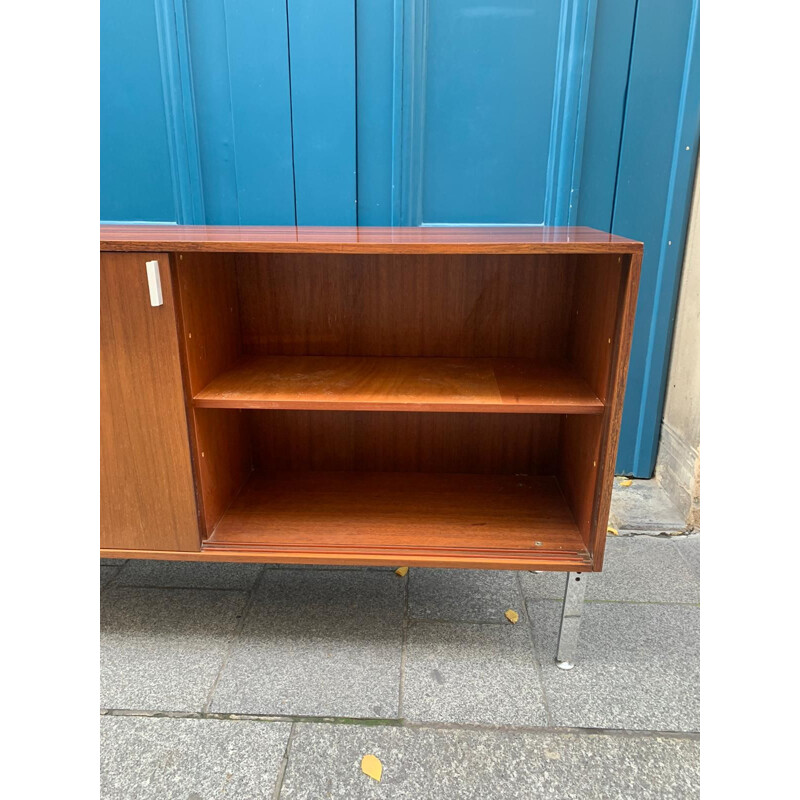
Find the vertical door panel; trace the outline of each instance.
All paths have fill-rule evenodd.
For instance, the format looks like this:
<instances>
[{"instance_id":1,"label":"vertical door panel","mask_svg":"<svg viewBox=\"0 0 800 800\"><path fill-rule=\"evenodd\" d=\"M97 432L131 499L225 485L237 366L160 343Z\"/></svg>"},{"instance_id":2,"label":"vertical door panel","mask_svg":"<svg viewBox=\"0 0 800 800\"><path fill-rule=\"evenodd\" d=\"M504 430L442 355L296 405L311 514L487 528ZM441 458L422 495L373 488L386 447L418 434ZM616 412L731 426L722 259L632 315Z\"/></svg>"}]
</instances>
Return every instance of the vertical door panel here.
<instances>
[{"instance_id":1,"label":"vertical door panel","mask_svg":"<svg viewBox=\"0 0 800 800\"><path fill-rule=\"evenodd\" d=\"M100 292L101 316L101 547L111 549L132 549L198 551L200 544L196 506L168 256L162 253L104 253L101 257ZM160 266L163 306L151 306L145 262L156 259Z\"/></svg>"},{"instance_id":2,"label":"vertical door panel","mask_svg":"<svg viewBox=\"0 0 800 800\"><path fill-rule=\"evenodd\" d=\"M355 0L288 0L292 111L297 225L356 225L356 89Z\"/></svg>"},{"instance_id":3,"label":"vertical door panel","mask_svg":"<svg viewBox=\"0 0 800 800\"><path fill-rule=\"evenodd\" d=\"M357 224L363 226L391 226L392 202L392 139L394 40L394 4L389 2L375 2L371 0L356 0L357 96Z\"/></svg>"},{"instance_id":4,"label":"vertical door panel","mask_svg":"<svg viewBox=\"0 0 800 800\"><path fill-rule=\"evenodd\" d=\"M577 224L604 230L611 230L620 145L624 115L631 47L637 0L604 0L598 4L588 100L581 178L578 189Z\"/></svg>"},{"instance_id":5,"label":"vertical door panel","mask_svg":"<svg viewBox=\"0 0 800 800\"><path fill-rule=\"evenodd\" d=\"M187 6L192 71L207 224L232 224L291 225L295 222L286 8L285 0L196 0Z\"/></svg>"},{"instance_id":6,"label":"vertical door panel","mask_svg":"<svg viewBox=\"0 0 800 800\"><path fill-rule=\"evenodd\" d=\"M176 221L167 127L154 3L131 3L124 0L103 0L101 7L100 101L101 219L108 221Z\"/></svg>"},{"instance_id":7,"label":"vertical door panel","mask_svg":"<svg viewBox=\"0 0 800 800\"><path fill-rule=\"evenodd\" d=\"M555 225L574 224L577 205L573 190L579 178L597 5L596 0L494 0L488 3L477 0L402 0L395 24L393 223L401 225Z\"/></svg>"},{"instance_id":8,"label":"vertical door panel","mask_svg":"<svg viewBox=\"0 0 800 800\"><path fill-rule=\"evenodd\" d=\"M648 478L652 476L655 464L677 296L699 140L698 0L683 0L667 4L640 1L638 7L612 229L614 233L642 240L645 244L639 296L620 439L617 472Z\"/></svg>"},{"instance_id":9,"label":"vertical door panel","mask_svg":"<svg viewBox=\"0 0 800 800\"><path fill-rule=\"evenodd\" d=\"M521 0L442 0L428 5L425 81L422 195L422 220L427 223L465 222L543 224L544 207L559 32L560 3Z\"/></svg>"}]
</instances>

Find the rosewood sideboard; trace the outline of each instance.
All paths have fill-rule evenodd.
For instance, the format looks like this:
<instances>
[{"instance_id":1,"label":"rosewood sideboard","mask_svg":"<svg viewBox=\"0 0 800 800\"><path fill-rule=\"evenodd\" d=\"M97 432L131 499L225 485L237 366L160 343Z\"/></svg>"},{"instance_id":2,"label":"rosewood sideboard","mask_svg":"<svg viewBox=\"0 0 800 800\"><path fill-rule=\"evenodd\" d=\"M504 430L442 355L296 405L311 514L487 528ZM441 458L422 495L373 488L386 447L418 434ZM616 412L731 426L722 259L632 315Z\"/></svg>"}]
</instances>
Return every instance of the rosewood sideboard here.
<instances>
[{"instance_id":1,"label":"rosewood sideboard","mask_svg":"<svg viewBox=\"0 0 800 800\"><path fill-rule=\"evenodd\" d=\"M566 669L572 664L586 574L601 570L643 244L586 228L325 228L114 225L101 227L101 548L102 557L563 571L568 574L558 660Z\"/></svg>"}]
</instances>

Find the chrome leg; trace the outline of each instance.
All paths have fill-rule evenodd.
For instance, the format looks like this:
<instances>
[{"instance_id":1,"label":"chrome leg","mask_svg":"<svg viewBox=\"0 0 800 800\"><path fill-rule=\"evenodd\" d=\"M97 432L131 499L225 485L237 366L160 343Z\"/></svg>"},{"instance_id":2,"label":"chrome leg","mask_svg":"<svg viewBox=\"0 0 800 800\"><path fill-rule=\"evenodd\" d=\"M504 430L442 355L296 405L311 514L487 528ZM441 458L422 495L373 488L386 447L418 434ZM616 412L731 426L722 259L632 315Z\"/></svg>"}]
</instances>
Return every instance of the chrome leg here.
<instances>
[{"instance_id":1,"label":"chrome leg","mask_svg":"<svg viewBox=\"0 0 800 800\"><path fill-rule=\"evenodd\" d=\"M557 667L568 670L573 668L577 649L580 626L584 602L587 574L578 572L569 572L567 577L556 658Z\"/></svg>"}]
</instances>

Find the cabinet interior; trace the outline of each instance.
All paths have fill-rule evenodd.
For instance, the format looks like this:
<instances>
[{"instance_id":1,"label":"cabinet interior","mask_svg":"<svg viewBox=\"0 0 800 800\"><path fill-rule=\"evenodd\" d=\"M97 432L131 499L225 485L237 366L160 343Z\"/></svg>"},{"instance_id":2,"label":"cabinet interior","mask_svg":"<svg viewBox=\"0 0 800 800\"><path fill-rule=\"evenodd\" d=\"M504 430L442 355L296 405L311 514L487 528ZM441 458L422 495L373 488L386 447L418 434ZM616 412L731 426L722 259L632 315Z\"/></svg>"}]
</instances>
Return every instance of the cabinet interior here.
<instances>
[{"instance_id":1,"label":"cabinet interior","mask_svg":"<svg viewBox=\"0 0 800 800\"><path fill-rule=\"evenodd\" d=\"M173 269L205 549L328 554L359 554L441 556L457 567L489 563L492 558L516 558L519 568L590 568L601 537L599 463L603 457L618 340L624 270L631 256L614 254L516 255L395 255L193 253L174 254Z\"/></svg>"}]
</instances>

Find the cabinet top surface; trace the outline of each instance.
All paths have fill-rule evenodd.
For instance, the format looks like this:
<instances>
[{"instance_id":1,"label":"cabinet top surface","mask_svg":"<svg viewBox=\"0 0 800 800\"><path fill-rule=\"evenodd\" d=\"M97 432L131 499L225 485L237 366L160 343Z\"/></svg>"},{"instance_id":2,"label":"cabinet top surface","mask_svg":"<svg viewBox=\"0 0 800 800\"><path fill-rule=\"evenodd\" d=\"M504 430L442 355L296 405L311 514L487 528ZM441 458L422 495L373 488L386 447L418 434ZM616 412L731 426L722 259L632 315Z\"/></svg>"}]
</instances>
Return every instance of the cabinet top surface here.
<instances>
[{"instance_id":1,"label":"cabinet top surface","mask_svg":"<svg viewBox=\"0 0 800 800\"><path fill-rule=\"evenodd\" d=\"M329 227L193 226L132 224L128 225L101 225L100 234L101 251L161 251L252 252L275 253L285 252L334 253L500 253L639 253L643 246L640 242L586 227Z\"/></svg>"}]
</instances>

